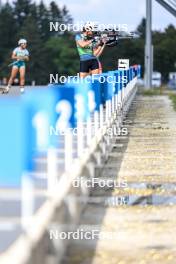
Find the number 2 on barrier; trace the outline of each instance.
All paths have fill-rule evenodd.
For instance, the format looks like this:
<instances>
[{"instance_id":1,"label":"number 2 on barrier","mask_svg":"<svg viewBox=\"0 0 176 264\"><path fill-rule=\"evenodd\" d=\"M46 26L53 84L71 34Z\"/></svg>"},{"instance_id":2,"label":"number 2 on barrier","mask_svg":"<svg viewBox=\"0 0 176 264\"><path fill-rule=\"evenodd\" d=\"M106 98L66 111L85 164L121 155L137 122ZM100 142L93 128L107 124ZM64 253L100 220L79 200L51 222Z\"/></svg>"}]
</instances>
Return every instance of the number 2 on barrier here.
<instances>
[{"instance_id":1,"label":"number 2 on barrier","mask_svg":"<svg viewBox=\"0 0 176 264\"><path fill-rule=\"evenodd\" d=\"M70 123L69 119L70 120L72 113L72 107L70 103L66 100L62 100L58 102L56 106L56 112L60 115L56 123L56 130L60 130L64 131L68 128L71 127Z\"/></svg>"}]
</instances>

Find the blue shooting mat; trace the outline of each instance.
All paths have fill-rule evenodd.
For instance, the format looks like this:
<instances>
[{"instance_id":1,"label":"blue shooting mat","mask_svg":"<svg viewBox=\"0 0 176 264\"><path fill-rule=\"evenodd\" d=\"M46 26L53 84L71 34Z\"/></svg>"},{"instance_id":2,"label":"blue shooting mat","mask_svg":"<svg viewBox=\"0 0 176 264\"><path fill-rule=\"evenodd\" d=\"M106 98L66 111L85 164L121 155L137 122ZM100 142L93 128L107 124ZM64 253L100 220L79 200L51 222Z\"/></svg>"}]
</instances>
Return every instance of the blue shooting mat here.
<instances>
[{"instance_id":1,"label":"blue shooting mat","mask_svg":"<svg viewBox=\"0 0 176 264\"><path fill-rule=\"evenodd\" d=\"M33 146L32 137L32 132L33 128L30 120L31 114L32 109L25 104L19 99L15 98L2 98L0 101L0 118L1 122L0 139L0 187L20 187L21 183L21 179L24 172L33 170L32 153L32 144Z\"/></svg>"}]
</instances>

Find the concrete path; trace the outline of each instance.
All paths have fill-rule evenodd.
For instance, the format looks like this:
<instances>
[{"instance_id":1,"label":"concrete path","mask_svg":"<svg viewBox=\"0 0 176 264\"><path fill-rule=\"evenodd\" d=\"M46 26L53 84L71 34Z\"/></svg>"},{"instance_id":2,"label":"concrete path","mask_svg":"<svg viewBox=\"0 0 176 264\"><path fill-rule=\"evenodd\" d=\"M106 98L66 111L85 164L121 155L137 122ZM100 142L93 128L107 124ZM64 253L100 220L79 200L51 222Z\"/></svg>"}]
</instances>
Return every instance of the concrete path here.
<instances>
[{"instance_id":1,"label":"concrete path","mask_svg":"<svg viewBox=\"0 0 176 264\"><path fill-rule=\"evenodd\" d=\"M147 97L141 96L137 96L132 105L124 124L128 129L128 136L117 139L107 163L99 176L99 180L109 180L114 181L115 188L106 186L104 187L96 186L93 190L89 202L84 211L77 229L77 234L79 231L79 239L72 239L69 246L62 263L67 264L155 264L172 264L176 263L176 227L175 223L176 215L176 121L176 115L167 96ZM81 234L85 238L81 239Z\"/></svg>"}]
</instances>

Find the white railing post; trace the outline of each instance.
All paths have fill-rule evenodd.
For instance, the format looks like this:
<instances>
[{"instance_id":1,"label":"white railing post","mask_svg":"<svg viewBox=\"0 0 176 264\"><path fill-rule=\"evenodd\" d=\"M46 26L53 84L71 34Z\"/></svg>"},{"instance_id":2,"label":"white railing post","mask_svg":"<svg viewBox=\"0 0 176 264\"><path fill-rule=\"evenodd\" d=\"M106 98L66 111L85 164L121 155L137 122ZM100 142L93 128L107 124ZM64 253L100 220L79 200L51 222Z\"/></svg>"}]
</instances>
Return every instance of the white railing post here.
<instances>
[{"instance_id":1,"label":"white railing post","mask_svg":"<svg viewBox=\"0 0 176 264\"><path fill-rule=\"evenodd\" d=\"M21 193L21 223L22 227L26 232L28 228L29 228L31 223L32 217L35 211L35 199L34 184L32 178L26 173L25 172L22 176Z\"/></svg>"},{"instance_id":2,"label":"white railing post","mask_svg":"<svg viewBox=\"0 0 176 264\"><path fill-rule=\"evenodd\" d=\"M70 170L73 160L73 135L71 131L72 130L68 128L67 130L66 128L65 135L64 139L65 141L65 145L64 143L65 147L65 171L66 171Z\"/></svg>"}]
</instances>

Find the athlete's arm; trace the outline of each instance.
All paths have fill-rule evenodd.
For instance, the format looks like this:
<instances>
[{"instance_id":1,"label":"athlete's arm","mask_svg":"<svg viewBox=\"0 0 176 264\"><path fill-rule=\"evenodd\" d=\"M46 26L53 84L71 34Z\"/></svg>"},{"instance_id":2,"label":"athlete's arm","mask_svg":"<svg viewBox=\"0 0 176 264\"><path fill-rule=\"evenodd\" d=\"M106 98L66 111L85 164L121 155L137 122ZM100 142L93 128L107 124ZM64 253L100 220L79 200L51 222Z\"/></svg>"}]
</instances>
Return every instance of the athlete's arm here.
<instances>
[{"instance_id":1,"label":"athlete's arm","mask_svg":"<svg viewBox=\"0 0 176 264\"><path fill-rule=\"evenodd\" d=\"M105 47L105 43L104 42L103 46L99 46L98 48L94 49L93 54L97 57L99 57L102 53Z\"/></svg>"},{"instance_id":2,"label":"athlete's arm","mask_svg":"<svg viewBox=\"0 0 176 264\"><path fill-rule=\"evenodd\" d=\"M29 61L29 56L28 55L22 56L17 56L17 55L14 51L12 54L12 59L14 60L18 60Z\"/></svg>"},{"instance_id":3,"label":"athlete's arm","mask_svg":"<svg viewBox=\"0 0 176 264\"><path fill-rule=\"evenodd\" d=\"M24 59L25 61L29 61L30 52L29 54L28 50L26 50L26 55L25 53Z\"/></svg>"},{"instance_id":4,"label":"athlete's arm","mask_svg":"<svg viewBox=\"0 0 176 264\"><path fill-rule=\"evenodd\" d=\"M12 54L12 57L10 57L14 60L18 60L19 58L14 51Z\"/></svg>"},{"instance_id":5,"label":"athlete's arm","mask_svg":"<svg viewBox=\"0 0 176 264\"><path fill-rule=\"evenodd\" d=\"M14 51L12 54L12 59L15 60L28 60L28 56L17 56L17 55Z\"/></svg>"},{"instance_id":6,"label":"athlete's arm","mask_svg":"<svg viewBox=\"0 0 176 264\"><path fill-rule=\"evenodd\" d=\"M25 56L24 55L23 60L28 61L29 61L29 56Z\"/></svg>"},{"instance_id":7,"label":"athlete's arm","mask_svg":"<svg viewBox=\"0 0 176 264\"><path fill-rule=\"evenodd\" d=\"M101 47L100 46L98 47L93 50L93 54L97 57L100 55Z\"/></svg>"}]
</instances>

